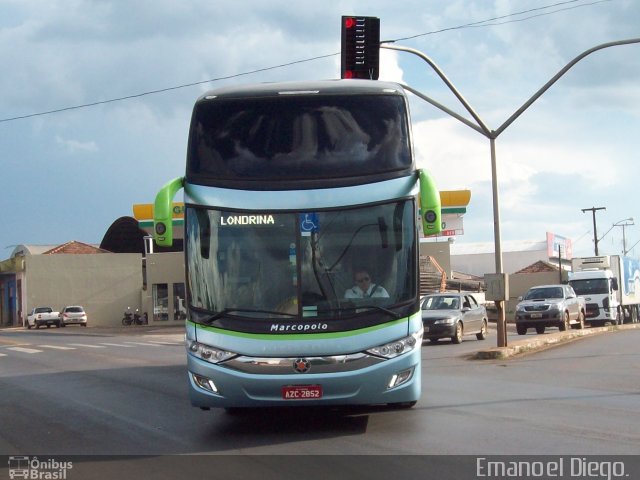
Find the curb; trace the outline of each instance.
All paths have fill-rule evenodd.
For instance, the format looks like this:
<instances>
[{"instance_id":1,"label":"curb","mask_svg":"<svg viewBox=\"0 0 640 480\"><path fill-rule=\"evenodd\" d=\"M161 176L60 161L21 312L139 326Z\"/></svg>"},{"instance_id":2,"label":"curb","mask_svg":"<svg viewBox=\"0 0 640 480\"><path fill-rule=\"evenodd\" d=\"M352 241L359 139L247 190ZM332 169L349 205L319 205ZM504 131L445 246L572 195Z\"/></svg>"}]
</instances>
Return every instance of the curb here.
<instances>
[{"instance_id":1,"label":"curb","mask_svg":"<svg viewBox=\"0 0 640 480\"><path fill-rule=\"evenodd\" d=\"M531 339L516 340L506 347L497 347L478 351L470 358L478 360L506 359L518 355L536 351L570 342L583 337L607 332L623 330L640 329L640 324L627 324L625 325L613 325L560 332L549 334L532 336Z\"/></svg>"}]
</instances>

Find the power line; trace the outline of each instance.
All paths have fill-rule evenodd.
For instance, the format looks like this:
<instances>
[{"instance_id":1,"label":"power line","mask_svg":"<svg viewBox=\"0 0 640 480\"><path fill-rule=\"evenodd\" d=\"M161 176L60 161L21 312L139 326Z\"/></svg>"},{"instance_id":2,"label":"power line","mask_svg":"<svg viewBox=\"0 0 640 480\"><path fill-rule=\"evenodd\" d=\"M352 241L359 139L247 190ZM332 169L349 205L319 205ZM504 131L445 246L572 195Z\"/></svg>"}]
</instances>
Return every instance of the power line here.
<instances>
[{"instance_id":1,"label":"power line","mask_svg":"<svg viewBox=\"0 0 640 480\"><path fill-rule=\"evenodd\" d=\"M505 25L504 24L521 22L524 21L539 17L550 15L561 12L579 8L587 6L592 6L601 3L613 1L614 0L597 0L590 3L581 4L563 8L555 10L551 12L547 12L533 15L520 19L516 19L508 21L502 22L487 23L483 25L472 26L474 27L493 26Z\"/></svg>"},{"instance_id":2,"label":"power line","mask_svg":"<svg viewBox=\"0 0 640 480\"><path fill-rule=\"evenodd\" d=\"M317 60L334 56L340 53L336 53L318 56L306 59L298 60L273 66L235 74L201 81L188 83L170 87L163 88L111 99L72 106L41 112L19 116L4 119L0 119L0 123L40 116L72 110L84 108L127 100L170 91L219 81L253 74L285 67L293 65Z\"/></svg>"},{"instance_id":3,"label":"power line","mask_svg":"<svg viewBox=\"0 0 640 480\"><path fill-rule=\"evenodd\" d=\"M450 27L400 38L382 43L390 43L418 38L420 37L462 29L504 25L504 24L520 22L543 16L550 15L564 11L611 1L613 0L596 0L590 3L580 4L558 9L550 12L540 13L523 18L510 20L502 22L495 21L548 9L578 2L584 0L568 0L562 2L534 8L514 13L452 27Z\"/></svg>"},{"instance_id":4,"label":"power line","mask_svg":"<svg viewBox=\"0 0 640 480\"><path fill-rule=\"evenodd\" d=\"M341 53L337 52L293 61L272 66L215 78L173 86L105 100L92 102L45 111L0 119L0 123L8 122L69 111L128 100L171 91L240 77L278 69L298 64L310 62L335 56ZM455 30L493 26L525 21L537 17L549 15L568 10L608 2L613 0L596 0L590 3L585 3L559 9L550 12L540 13L519 19L514 19L502 22L495 22L500 20L583 1L584 0L567 0L561 2L500 16L456 26L386 41L382 43L392 43Z\"/></svg>"}]
</instances>

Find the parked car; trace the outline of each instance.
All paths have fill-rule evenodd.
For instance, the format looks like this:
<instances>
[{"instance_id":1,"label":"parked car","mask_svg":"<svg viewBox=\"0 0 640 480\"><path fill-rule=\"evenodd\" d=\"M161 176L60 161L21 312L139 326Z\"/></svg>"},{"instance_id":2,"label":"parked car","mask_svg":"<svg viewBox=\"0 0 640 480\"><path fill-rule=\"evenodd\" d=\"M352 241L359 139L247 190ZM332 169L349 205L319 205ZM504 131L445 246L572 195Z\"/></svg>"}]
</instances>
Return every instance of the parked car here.
<instances>
[{"instance_id":1,"label":"parked car","mask_svg":"<svg viewBox=\"0 0 640 480\"><path fill-rule=\"evenodd\" d=\"M516 328L519 335L525 335L528 328L534 328L538 334L544 333L546 327L558 327L560 331L565 331L570 327L582 329L585 323L586 305L584 297L577 296L573 288L569 285L557 284L559 285L546 285L531 287L516 306Z\"/></svg>"},{"instance_id":2,"label":"parked car","mask_svg":"<svg viewBox=\"0 0 640 480\"><path fill-rule=\"evenodd\" d=\"M38 328L44 325L48 328L53 325L60 328L61 324L58 312L54 312L51 307L34 307L28 314L26 320L26 326L29 330L33 327Z\"/></svg>"},{"instance_id":3,"label":"parked car","mask_svg":"<svg viewBox=\"0 0 640 480\"><path fill-rule=\"evenodd\" d=\"M65 306L60 312L61 326L65 327L63 326L74 324L78 324L87 327L87 315L82 306Z\"/></svg>"},{"instance_id":4,"label":"parked car","mask_svg":"<svg viewBox=\"0 0 640 480\"><path fill-rule=\"evenodd\" d=\"M424 331L424 338L436 343L440 338L450 338L452 342L457 344L461 343L463 336L475 334L478 340L483 340L487 337L488 325L488 318L486 308L478 303L472 294L465 293L444 293L427 295L421 301L421 308Z\"/></svg>"}]
</instances>

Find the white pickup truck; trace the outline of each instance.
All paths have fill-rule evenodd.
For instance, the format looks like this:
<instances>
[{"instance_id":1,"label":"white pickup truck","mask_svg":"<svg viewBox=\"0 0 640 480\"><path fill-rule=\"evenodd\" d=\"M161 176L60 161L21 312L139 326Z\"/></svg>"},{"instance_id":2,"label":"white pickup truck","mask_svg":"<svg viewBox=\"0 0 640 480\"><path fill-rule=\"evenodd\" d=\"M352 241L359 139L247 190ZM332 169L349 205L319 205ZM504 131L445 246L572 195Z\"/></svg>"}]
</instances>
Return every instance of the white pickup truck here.
<instances>
[{"instance_id":1,"label":"white pickup truck","mask_svg":"<svg viewBox=\"0 0 640 480\"><path fill-rule=\"evenodd\" d=\"M27 321L26 326L29 330L33 327L38 328L44 325L48 328L53 325L60 328L61 322L59 312L55 311L50 307L35 307L27 316Z\"/></svg>"}]
</instances>

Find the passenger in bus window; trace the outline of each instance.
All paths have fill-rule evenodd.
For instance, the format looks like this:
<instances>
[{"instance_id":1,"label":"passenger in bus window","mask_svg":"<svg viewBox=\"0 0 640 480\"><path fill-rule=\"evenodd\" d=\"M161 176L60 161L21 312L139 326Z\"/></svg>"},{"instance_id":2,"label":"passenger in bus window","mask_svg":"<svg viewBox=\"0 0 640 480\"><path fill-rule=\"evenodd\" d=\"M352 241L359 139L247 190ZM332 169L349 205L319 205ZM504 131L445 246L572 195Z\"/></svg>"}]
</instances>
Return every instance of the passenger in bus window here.
<instances>
[{"instance_id":1,"label":"passenger in bus window","mask_svg":"<svg viewBox=\"0 0 640 480\"><path fill-rule=\"evenodd\" d=\"M366 268L359 268L355 271L354 278L355 285L345 291L344 297L347 299L370 298L388 298L389 295L385 288L372 282L371 276Z\"/></svg>"}]
</instances>

